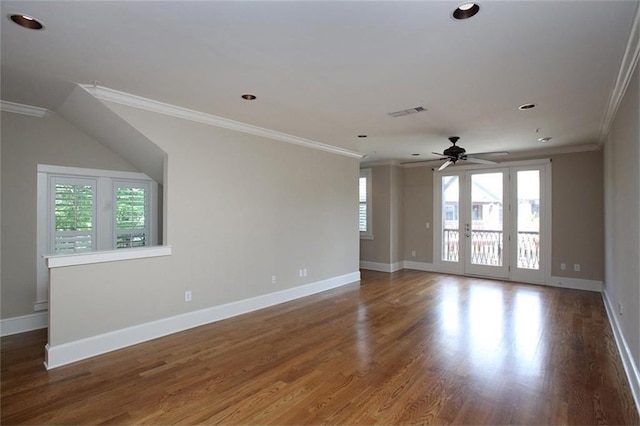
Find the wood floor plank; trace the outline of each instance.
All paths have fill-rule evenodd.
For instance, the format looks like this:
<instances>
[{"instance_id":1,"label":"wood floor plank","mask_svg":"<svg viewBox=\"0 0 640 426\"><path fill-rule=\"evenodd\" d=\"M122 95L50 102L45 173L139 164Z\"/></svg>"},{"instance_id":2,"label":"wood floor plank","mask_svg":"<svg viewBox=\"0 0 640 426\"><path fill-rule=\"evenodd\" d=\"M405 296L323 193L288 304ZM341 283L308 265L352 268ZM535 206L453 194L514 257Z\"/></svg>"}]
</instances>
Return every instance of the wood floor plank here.
<instances>
[{"instance_id":1,"label":"wood floor plank","mask_svg":"<svg viewBox=\"0 0 640 426\"><path fill-rule=\"evenodd\" d=\"M393 274L362 271L362 282L137 345L47 372L42 365L47 332L43 330L2 338L1 424L636 424L640 423L600 294L596 293L404 270Z\"/></svg>"}]
</instances>

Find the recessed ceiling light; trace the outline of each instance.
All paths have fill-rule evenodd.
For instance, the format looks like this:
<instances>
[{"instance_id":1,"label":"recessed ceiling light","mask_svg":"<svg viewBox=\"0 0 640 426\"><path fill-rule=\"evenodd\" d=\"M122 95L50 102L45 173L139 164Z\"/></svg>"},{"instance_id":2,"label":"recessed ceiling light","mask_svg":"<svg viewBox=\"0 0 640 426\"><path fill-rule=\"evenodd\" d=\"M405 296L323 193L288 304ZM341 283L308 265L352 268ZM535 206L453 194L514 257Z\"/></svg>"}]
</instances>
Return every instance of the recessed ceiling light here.
<instances>
[{"instance_id":1,"label":"recessed ceiling light","mask_svg":"<svg viewBox=\"0 0 640 426\"><path fill-rule=\"evenodd\" d=\"M37 20L31 16L23 14L12 14L8 16L13 22L21 26L29 29L38 30L42 30L45 26Z\"/></svg>"},{"instance_id":2,"label":"recessed ceiling light","mask_svg":"<svg viewBox=\"0 0 640 426\"><path fill-rule=\"evenodd\" d=\"M534 108L536 105L532 103L528 103L520 106L519 107L520 110L528 110Z\"/></svg>"},{"instance_id":3,"label":"recessed ceiling light","mask_svg":"<svg viewBox=\"0 0 640 426\"><path fill-rule=\"evenodd\" d=\"M544 142L542 143L550 141L553 138L549 137L542 137L544 138L539 138L538 141L540 142Z\"/></svg>"},{"instance_id":4,"label":"recessed ceiling light","mask_svg":"<svg viewBox=\"0 0 640 426\"><path fill-rule=\"evenodd\" d=\"M476 15L480 11L480 6L476 3L470 2L462 4L455 9L452 14L452 17L457 20L462 20L470 18Z\"/></svg>"},{"instance_id":5,"label":"recessed ceiling light","mask_svg":"<svg viewBox=\"0 0 640 426\"><path fill-rule=\"evenodd\" d=\"M359 138L365 138L369 137L365 134L361 134L356 136Z\"/></svg>"},{"instance_id":6,"label":"recessed ceiling light","mask_svg":"<svg viewBox=\"0 0 640 426\"><path fill-rule=\"evenodd\" d=\"M255 95L251 94L243 94L241 97L246 100L254 100L258 98Z\"/></svg>"}]
</instances>

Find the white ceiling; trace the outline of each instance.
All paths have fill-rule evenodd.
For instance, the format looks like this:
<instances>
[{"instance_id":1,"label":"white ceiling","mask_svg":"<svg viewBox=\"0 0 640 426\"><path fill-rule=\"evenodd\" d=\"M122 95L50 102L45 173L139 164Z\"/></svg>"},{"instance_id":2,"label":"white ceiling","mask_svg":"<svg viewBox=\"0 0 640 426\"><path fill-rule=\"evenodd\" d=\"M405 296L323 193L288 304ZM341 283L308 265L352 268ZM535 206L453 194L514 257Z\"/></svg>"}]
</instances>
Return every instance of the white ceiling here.
<instances>
[{"instance_id":1,"label":"white ceiling","mask_svg":"<svg viewBox=\"0 0 640 426\"><path fill-rule=\"evenodd\" d=\"M367 154L367 160L414 160L436 158L428 153L448 147L447 136L457 135L468 152L507 150L513 153L544 148L565 148L598 143L604 120L638 6L638 1L480 1L481 11L471 20L455 21L450 14L461 1L377 2L291 1L285 2L143 1L1 1L1 95L4 100L57 110L76 84L97 81L102 86ZM27 30L12 23L6 16L18 12L33 15L46 25L43 31ZM386 113L423 105L428 111L395 119ZM518 105L531 102L538 105L535 109L520 112ZM239 97L245 93L255 94L259 99L249 102ZM545 135L554 138L543 145L537 139Z\"/></svg>"}]
</instances>

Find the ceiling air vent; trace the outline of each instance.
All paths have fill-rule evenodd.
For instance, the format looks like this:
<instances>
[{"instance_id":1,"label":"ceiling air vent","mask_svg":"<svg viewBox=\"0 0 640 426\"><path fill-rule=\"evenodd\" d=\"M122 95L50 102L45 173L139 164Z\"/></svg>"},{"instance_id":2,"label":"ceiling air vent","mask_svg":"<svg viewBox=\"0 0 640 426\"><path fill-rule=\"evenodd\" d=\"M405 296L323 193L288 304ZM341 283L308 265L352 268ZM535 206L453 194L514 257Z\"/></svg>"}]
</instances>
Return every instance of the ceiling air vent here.
<instances>
[{"instance_id":1,"label":"ceiling air vent","mask_svg":"<svg viewBox=\"0 0 640 426\"><path fill-rule=\"evenodd\" d=\"M389 115L393 117L398 117L413 114L427 110L424 107L420 106L417 107L403 110L388 113L388 116Z\"/></svg>"}]
</instances>

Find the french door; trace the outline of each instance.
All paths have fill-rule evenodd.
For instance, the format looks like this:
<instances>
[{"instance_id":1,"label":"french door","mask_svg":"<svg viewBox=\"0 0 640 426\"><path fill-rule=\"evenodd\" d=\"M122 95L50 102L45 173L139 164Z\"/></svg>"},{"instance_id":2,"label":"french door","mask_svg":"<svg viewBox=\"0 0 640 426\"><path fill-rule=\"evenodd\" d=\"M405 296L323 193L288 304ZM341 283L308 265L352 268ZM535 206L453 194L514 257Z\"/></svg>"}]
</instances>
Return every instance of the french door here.
<instances>
[{"instance_id":1,"label":"french door","mask_svg":"<svg viewBox=\"0 0 640 426\"><path fill-rule=\"evenodd\" d=\"M489 277L536 283L546 283L550 272L550 172L549 163L531 163L488 168L484 167L454 168L434 173L434 266L442 272Z\"/></svg>"}]
</instances>

